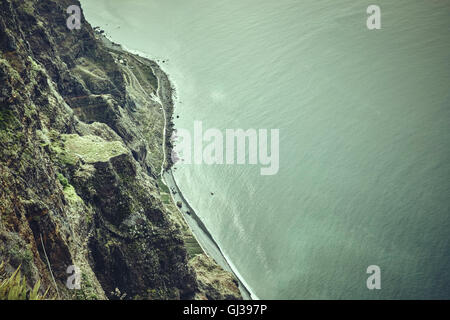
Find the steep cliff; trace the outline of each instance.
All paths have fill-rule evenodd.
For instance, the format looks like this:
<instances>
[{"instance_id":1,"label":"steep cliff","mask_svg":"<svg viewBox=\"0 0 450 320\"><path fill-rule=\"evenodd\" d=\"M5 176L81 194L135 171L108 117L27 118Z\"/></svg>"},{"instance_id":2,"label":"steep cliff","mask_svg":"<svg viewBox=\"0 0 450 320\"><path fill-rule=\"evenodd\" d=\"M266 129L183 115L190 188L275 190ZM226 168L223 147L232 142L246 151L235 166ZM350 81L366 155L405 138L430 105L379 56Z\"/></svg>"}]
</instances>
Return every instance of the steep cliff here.
<instances>
[{"instance_id":1,"label":"steep cliff","mask_svg":"<svg viewBox=\"0 0 450 320\"><path fill-rule=\"evenodd\" d=\"M49 287L51 294L63 299L109 299L122 297L128 299L240 299L236 279L204 255L159 178L161 169L169 166L170 140L172 110L172 90L167 77L155 62L125 52L96 33L83 17L81 29L68 30L66 7L81 4L73 0L1 0L0 8L0 262L5 262L7 275L20 266L31 286L40 279L43 291ZM81 290L71 290L65 285L68 278L67 267L76 265L81 271Z\"/></svg>"}]
</instances>

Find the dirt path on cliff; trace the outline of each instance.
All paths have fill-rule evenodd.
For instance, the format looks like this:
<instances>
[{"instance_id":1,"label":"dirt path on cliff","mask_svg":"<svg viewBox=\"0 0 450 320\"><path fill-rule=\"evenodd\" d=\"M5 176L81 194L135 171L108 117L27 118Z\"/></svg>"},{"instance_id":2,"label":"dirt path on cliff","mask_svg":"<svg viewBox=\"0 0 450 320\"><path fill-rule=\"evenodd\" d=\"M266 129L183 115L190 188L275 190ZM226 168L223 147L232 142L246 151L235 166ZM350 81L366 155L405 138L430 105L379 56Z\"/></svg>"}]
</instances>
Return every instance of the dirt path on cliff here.
<instances>
[{"instance_id":1,"label":"dirt path on cliff","mask_svg":"<svg viewBox=\"0 0 450 320\"><path fill-rule=\"evenodd\" d=\"M162 149L163 159L161 164L160 173L160 177L163 178L164 167L166 163L166 152L167 154L166 145L167 118L165 107L164 109L163 104L159 95L160 89L160 78L156 74L151 65L149 65L155 75L158 82L158 85L156 89L157 95L152 93L149 95L145 89L144 89L134 73L127 65L122 65L123 70L127 74L130 79L130 84L134 87L133 89L137 91L137 86L140 90L139 91L148 99L158 103L163 114L164 122L162 133Z\"/></svg>"}]
</instances>

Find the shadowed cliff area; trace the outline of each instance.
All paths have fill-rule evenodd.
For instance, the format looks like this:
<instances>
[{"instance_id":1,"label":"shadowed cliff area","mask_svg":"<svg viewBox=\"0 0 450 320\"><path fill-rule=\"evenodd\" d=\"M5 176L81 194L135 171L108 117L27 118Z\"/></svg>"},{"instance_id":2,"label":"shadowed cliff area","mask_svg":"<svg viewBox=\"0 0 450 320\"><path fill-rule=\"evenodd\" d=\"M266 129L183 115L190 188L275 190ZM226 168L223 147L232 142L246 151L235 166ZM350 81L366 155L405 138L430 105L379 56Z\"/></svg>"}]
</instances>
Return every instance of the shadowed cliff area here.
<instances>
[{"instance_id":1,"label":"shadowed cliff area","mask_svg":"<svg viewBox=\"0 0 450 320\"><path fill-rule=\"evenodd\" d=\"M49 289L50 295L65 299L241 299L236 279L204 254L171 199L162 197L164 186L159 178L161 168L170 168L169 158L171 144L163 135L170 136L172 128L170 120L173 111L172 92L168 78L155 62L124 52L119 46L108 42L82 18L80 30L68 30L66 8L71 5L80 5L78 1L24 0L5 0L0 3L0 259L5 266L0 278L9 276L20 266L30 288L40 279L42 293ZM72 264L81 270L81 290L67 289L67 269Z\"/></svg>"}]
</instances>

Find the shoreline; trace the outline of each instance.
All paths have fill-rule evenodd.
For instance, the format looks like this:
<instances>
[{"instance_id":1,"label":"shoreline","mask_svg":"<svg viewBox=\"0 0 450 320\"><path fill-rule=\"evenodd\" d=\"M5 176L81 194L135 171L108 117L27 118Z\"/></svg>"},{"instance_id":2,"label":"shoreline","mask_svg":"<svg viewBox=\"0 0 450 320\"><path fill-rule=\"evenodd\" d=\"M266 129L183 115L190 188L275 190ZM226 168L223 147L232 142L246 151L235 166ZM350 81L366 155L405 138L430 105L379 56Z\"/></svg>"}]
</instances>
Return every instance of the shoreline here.
<instances>
[{"instance_id":1,"label":"shoreline","mask_svg":"<svg viewBox=\"0 0 450 320\"><path fill-rule=\"evenodd\" d=\"M147 57L144 53L134 50L128 48L111 40L104 32L95 31L100 39L109 49L129 55L132 55L135 59L142 60L148 63L158 79L157 98L162 107L165 123L164 128L165 130L163 143L165 156L162 164L160 176L161 180L169 189L171 198L177 209L187 224L191 232L206 255L210 257L225 270L232 273L237 280L239 285L239 289L244 300L258 300L259 298L253 293L238 272L231 261L227 258L214 238L182 193L176 181L172 171L173 164L170 157L172 146L170 140L165 137L170 137L174 129L174 125L172 118L175 109L174 98L176 90L166 73L157 62ZM177 201L182 202L182 208L176 206ZM173 192L173 187L176 192Z\"/></svg>"},{"instance_id":2,"label":"shoreline","mask_svg":"<svg viewBox=\"0 0 450 320\"><path fill-rule=\"evenodd\" d=\"M181 208L177 207L178 210L189 227L204 253L216 261L223 269L232 273L238 281L239 285L239 289L244 300L258 300L259 298L253 293L251 291L232 263L226 256L214 238L190 204L181 191L170 168L164 172L162 180L169 189L172 200L174 203L181 202ZM174 193L172 188L176 191Z\"/></svg>"}]
</instances>

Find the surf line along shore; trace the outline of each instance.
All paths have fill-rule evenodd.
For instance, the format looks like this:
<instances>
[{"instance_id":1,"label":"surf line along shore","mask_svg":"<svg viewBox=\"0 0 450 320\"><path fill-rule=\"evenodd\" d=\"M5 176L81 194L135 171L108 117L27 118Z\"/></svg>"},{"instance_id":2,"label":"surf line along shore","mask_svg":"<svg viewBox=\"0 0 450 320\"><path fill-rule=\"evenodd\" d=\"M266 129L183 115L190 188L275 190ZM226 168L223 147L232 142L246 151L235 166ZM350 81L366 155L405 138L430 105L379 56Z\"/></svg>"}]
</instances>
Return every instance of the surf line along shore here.
<instances>
[{"instance_id":1,"label":"surf line along shore","mask_svg":"<svg viewBox=\"0 0 450 320\"><path fill-rule=\"evenodd\" d=\"M237 271L231 264L225 256L217 243L200 218L184 196L183 195L174 177L171 169L167 169L164 173L161 179L166 185L169 188L173 203L181 203L181 208L177 207L186 222L191 230L194 236L204 252L206 254L213 259L225 270L234 274L238 281L240 291L243 299L247 300L258 299L258 297L252 293L239 275Z\"/></svg>"},{"instance_id":2,"label":"surf line along shore","mask_svg":"<svg viewBox=\"0 0 450 320\"><path fill-rule=\"evenodd\" d=\"M171 163L166 170L161 169L161 181L166 185L169 190L172 201L177 205L175 206L185 221L204 253L214 260L225 270L230 272L235 276L238 281L238 286L241 294L244 300L260 299L250 291L242 278L229 261L214 238L190 204L181 191L176 181L171 168ZM170 147L165 144L167 154L171 154L172 151ZM164 103L162 110L165 113ZM163 119L167 119L166 113ZM173 128L173 124L167 127ZM166 161L167 157L166 155L163 160ZM166 131L162 134L166 135ZM163 162L162 169L164 166Z\"/></svg>"},{"instance_id":3,"label":"surf line along shore","mask_svg":"<svg viewBox=\"0 0 450 320\"><path fill-rule=\"evenodd\" d=\"M164 125L162 130L163 138L162 146L163 150L163 157L159 175L163 183L169 188L171 197L174 204L179 200L182 204L181 209L176 206L204 253L216 261L223 269L232 273L238 281L239 289L244 300L258 299L258 297L250 292L237 271L227 259L217 243L212 236L183 195L175 180L171 170L172 163L168 159L172 151L172 146L166 143L167 137L171 135L173 130L173 124L171 119L174 107L173 98L175 91L167 75L156 62L146 57L146 55L136 51L126 48L119 44L115 43L104 34L98 34L99 38L109 49L118 53L128 54L132 54L134 59L138 59L142 63L149 65L159 81L156 95L150 96L146 94L147 98L157 102L160 106L163 116ZM145 92L144 88L139 88Z\"/></svg>"},{"instance_id":4,"label":"surf line along shore","mask_svg":"<svg viewBox=\"0 0 450 320\"><path fill-rule=\"evenodd\" d=\"M164 79L164 81L158 81L158 87L156 99L160 103L163 114L164 121L163 136L163 159L160 176L162 182L168 187L173 203L181 202L181 208L175 206L189 227L204 253L216 261L223 269L232 273L238 281L239 289L243 298L247 300L258 299L256 295L252 294L247 288L248 286L244 284L244 281L237 271L228 260L223 253L218 244L182 193L174 177L171 167L172 163L169 163L166 170L164 170L168 157L172 152L173 146L166 144L167 135L171 135L174 126L171 120L171 116L173 113L173 96L174 90L166 74L157 66L158 72L163 73L164 77L158 76L158 79Z\"/></svg>"},{"instance_id":5,"label":"surf line along shore","mask_svg":"<svg viewBox=\"0 0 450 320\"><path fill-rule=\"evenodd\" d=\"M160 88L158 88L158 99L161 105L161 109L163 113L165 123L163 131L163 144L164 152L163 162L161 168L161 181L168 187L173 203L181 203L181 207L175 206L189 227L204 253L216 261L223 269L232 273L238 281L238 285L243 299L247 300L258 299L256 295L252 294L237 271L228 260L223 253L218 244L182 193L174 177L170 162L165 171L164 169L168 157L172 152L172 146L168 146L165 142L169 133L170 135L174 124L169 122L171 117L166 114L166 109L167 105L163 102L164 100L159 96L163 86L169 86L166 92L174 93L168 77L165 77L167 81L159 82ZM170 105L168 110L173 112L173 101L171 97L170 99L166 100Z\"/></svg>"}]
</instances>

